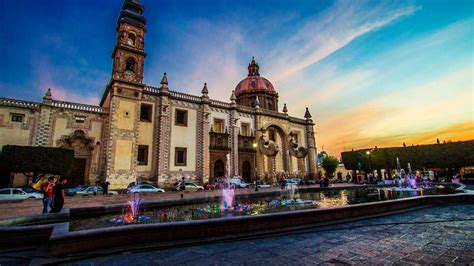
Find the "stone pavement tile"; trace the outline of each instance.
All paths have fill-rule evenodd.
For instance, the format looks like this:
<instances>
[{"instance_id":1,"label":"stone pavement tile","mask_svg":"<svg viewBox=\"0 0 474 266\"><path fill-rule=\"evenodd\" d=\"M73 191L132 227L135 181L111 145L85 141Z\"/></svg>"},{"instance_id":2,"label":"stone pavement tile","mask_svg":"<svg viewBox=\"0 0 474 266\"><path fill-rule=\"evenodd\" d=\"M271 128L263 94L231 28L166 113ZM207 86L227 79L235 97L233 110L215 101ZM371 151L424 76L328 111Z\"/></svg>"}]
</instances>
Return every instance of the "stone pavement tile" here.
<instances>
[{"instance_id":1,"label":"stone pavement tile","mask_svg":"<svg viewBox=\"0 0 474 266\"><path fill-rule=\"evenodd\" d=\"M392 254L384 258L385 261L389 263L392 263L402 260L404 256L400 254Z\"/></svg>"},{"instance_id":2,"label":"stone pavement tile","mask_svg":"<svg viewBox=\"0 0 474 266\"><path fill-rule=\"evenodd\" d=\"M270 258L258 260L249 260L244 263L244 265L260 265L269 266L276 265L274 266L281 265L300 265L298 262L297 258L293 259L289 259L284 257L272 257L274 258Z\"/></svg>"},{"instance_id":3,"label":"stone pavement tile","mask_svg":"<svg viewBox=\"0 0 474 266\"><path fill-rule=\"evenodd\" d=\"M336 265L351 265L354 263L349 259L348 259L337 257L338 258L333 258L329 260L325 261L328 263L330 263Z\"/></svg>"},{"instance_id":4,"label":"stone pavement tile","mask_svg":"<svg viewBox=\"0 0 474 266\"><path fill-rule=\"evenodd\" d=\"M358 254L350 258L351 261L357 264L367 263L369 261L369 257L364 255Z\"/></svg>"},{"instance_id":5,"label":"stone pavement tile","mask_svg":"<svg viewBox=\"0 0 474 266\"><path fill-rule=\"evenodd\" d=\"M395 266L400 266L417 265L421 265L421 263L409 260L408 260L403 259L398 261L393 264Z\"/></svg>"}]
</instances>

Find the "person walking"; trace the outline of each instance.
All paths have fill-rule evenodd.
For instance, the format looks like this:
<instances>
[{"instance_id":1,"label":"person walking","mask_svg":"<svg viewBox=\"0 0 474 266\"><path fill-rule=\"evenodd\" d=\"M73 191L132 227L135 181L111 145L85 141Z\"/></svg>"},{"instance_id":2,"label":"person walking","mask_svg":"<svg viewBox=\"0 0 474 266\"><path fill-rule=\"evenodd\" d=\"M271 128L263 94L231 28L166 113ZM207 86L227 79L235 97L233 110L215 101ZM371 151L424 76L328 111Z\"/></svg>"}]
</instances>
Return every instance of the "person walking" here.
<instances>
[{"instance_id":1,"label":"person walking","mask_svg":"<svg viewBox=\"0 0 474 266\"><path fill-rule=\"evenodd\" d=\"M107 196L108 194L108 188L110 184L108 181L105 181L102 183L103 195Z\"/></svg>"},{"instance_id":2,"label":"person walking","mask_svg":"<svg viewBox=\"0 0 474 266\"><path fill-rule=\"evenodd\" d=\"M49 177L47 182L44 182L41 186L41 190L42 190L44 194L43 201L43 209L42 213L44 214L48 213L48 206L49 208L52 204L53 198L53 188L55 184L56 180L57 179L53 176Z\"/></svg>"},{"instance_id":3,"label":"person walking","mask_svg":"<svg viewBox=\"0 0 474 266\"><path fill-rule=\"evenodd\" d=\"M57 213L61 212L62 209L64 204L65 196L65 192L64 192L66 181L67 183L67 178L65 177L61 177L58 183L54 186L53 191L53 204L52 208L51 213Z\"/></svg>"},{"instance_id":4,"label":"person walking","mask_svg":"<svg viewBox=\"0 0 474 266\"><path fill-rule=\"evenodd\" d=\"M182 180L179 184L179 189L182 193L181 194L181 198L184 198L184 193L186 186L185 178L183 175Z\"/></svg>"},{"instance_id":5,"label":"person walking","mask_svg":"<svg viewBox=\"0 0 474 266\"><path fill-rule=\"evenodd\" d=\"M325 175L323 182L324 183L324 187L329 187L329 178L326 176Z\"/></svg>"},{"instance_id":6,"label":"person walking","mask_svg":"<svg viewBox=\"0 0 474 266\"><path fill-rule=\"evenodd\" d=\"M285 189L286 184L286 180L284 175L282 174L281 173L280 178L279 182L280 180L280 185L281 189Z\"/></svg>"}]
</instances>

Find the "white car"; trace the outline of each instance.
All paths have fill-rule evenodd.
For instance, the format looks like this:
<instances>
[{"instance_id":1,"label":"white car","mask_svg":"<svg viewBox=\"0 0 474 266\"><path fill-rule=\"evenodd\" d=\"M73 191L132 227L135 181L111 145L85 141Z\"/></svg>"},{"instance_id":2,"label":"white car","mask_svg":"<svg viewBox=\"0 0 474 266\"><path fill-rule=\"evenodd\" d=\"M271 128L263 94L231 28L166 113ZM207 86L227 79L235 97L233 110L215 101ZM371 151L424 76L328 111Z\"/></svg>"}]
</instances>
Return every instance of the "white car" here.
<instances>
[{"instance_id":1,"label":"white car","mask_svg":"<svg viewBox=\"0 0 474 266\"><path fill-rule=\"evenodd\" d=\"M0 189L0 200L17 200L33 198L34 199L42 199L43 197L43 193L33 192L28 193L23 190L19 188L3 188L5 189Z\"/></svg>"},{"instance_id":2,"label":"white car","mask_svg":"<svg viewBox=\"0 0 474 266\"><path fill-rule=\"evenodd\" d=\"M76 194L79 195L93 195L94 193L95 188L98 195L102 195L103 191L102 187L96 186L89 186L89 187L81 191L77 191ZM118 192L116 191L110 191L109 189L108 194L109 195L118 195Z\"/></svg>"},{"instance_id":3,"label":"white car","mask_svg":"<svg viewBox=\"0 0 474 266\"><path fill-rule=\"evenodd\" d=\"M185 191L197 191L204 190L204 187L191 182L185 182ZM176 191L180 191L180 182L179 182L177 183L176 183L173 189L174 190Z\"/></svg>"},{"instance_id":4,"label":"white car","mask_svg":"<svg viewBox=\"0 0 474 266\"><path fill-rule=\"evenodd\" d=\"M161 193L165 192L165 190L161 188L152 185L146 184L139 184L141 185L134 186L127 189L127 193L156 193L161 192Z\"/></svg>"},{"instance_id":5,"label":"white car","mask_svg":"<svg viewBox=\"0 0 474 266\"><path fill-rule=\"evenodd\" d=\"M230 184L235 186L236 187L242 188L246 188L250 186L250 185L241 179L237 178L233 178L229 180L229 182Z\"/></svg>"},{"instance_id":6,"label":"white car","mask_svg":"<svg viewBox=\"0 0 474 266\"><path fill-rule=\"evenodd\" d=\"M257 181L258 185L258 188L270 188L271 186L265 182L263 181ZM254 187L256 182L256 181L254 181L253 184Z\"/></svg>"}]
</instances>

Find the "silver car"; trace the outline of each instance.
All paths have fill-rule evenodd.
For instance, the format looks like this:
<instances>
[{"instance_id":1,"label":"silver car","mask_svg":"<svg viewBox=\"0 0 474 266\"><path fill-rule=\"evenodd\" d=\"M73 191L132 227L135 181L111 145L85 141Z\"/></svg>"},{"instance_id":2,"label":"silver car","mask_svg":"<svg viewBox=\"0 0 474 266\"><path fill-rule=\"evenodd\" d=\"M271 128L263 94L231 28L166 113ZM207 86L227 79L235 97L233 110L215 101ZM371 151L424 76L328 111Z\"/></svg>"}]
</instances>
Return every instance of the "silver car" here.
<instances>
[{"instance_id":1,"label":"silver car","mask_svg":"<svg viewBox=\"0 0 474 266\"><path fill-rule=\"evenodd\" d=\"M135 186L128 189L127 188L127 193L154 193L161 192L161 193L165 192L165 190L161 188L152 185L146 184L142 184Z\"/></svg>"},{"instance_id":2,"label":"silver car","mask_svg":"<svg viewBox=\"0 0 474 266\"><path fill-rule=\"evenodd\" d=\"M20 200L32 198L33 199L41 199L43 198L43 194L38 192L32 192L28 193L23 190L24 189L18 188L3 188L5 189L0 189L0 200Z\"/></svg>"},{"instance_id":3,"label":"silver car","mask_svg":"<svg viewBox=\"0 0 474 266\"><path fill-rule=\"evenodd\" d=\"M96 186L89 186L89 187L81 191L76 192L77 195L93 195L94 193L95 190L96 192L96 193L101 195L103 192L103 191L102 187ZM108 193L108 195L118 195L118 193L117 191L113 191L109 190Z\"/></svg>"}]
</instances>

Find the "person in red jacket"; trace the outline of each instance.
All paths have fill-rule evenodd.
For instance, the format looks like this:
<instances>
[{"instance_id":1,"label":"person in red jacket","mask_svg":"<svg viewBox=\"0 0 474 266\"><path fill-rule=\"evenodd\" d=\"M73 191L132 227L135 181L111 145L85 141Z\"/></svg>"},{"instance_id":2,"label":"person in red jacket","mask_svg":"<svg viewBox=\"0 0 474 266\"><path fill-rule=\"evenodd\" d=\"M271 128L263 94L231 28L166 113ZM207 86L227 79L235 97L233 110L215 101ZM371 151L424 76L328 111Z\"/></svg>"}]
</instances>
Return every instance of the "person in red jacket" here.
<instances>
[{"instance_id":1,"label":"person in red jacket","mask_svg":"<svg viewBox=\"0 0 474 266\"><path fill-rule=\"evenodd\" d=\"M44 194L43 201L43 209L42 213L44 214L48 213L48 205L49 207L52 205L53 197L53 188L55 184L56 180L56 177L50 176L52 177L49 177L47 182L43 183L41 186L41 190L42 190Z\"/></svg>"}]
</instances>

